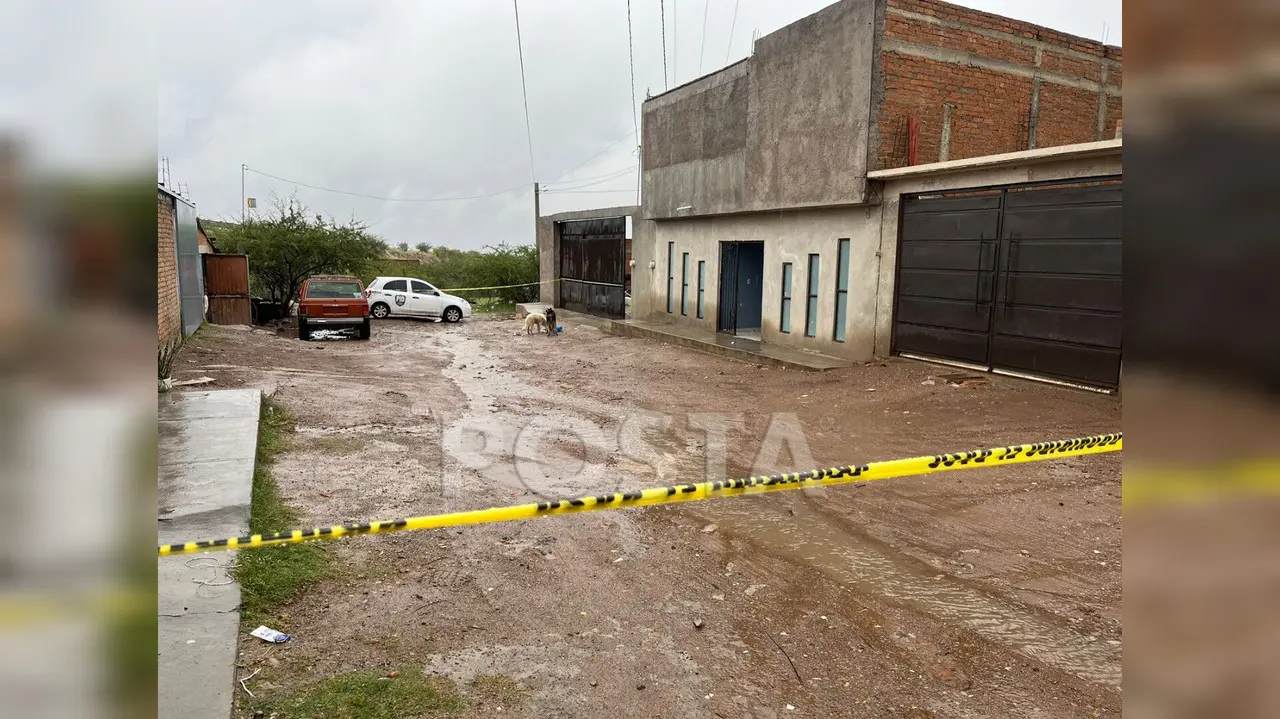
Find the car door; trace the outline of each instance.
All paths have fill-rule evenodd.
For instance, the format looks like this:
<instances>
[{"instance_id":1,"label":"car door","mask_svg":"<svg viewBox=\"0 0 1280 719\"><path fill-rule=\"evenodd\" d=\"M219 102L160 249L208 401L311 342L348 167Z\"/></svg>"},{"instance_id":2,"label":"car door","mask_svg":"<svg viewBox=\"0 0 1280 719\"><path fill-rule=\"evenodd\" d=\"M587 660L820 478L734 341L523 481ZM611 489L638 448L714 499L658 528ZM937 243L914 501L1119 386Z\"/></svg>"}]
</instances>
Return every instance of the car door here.
<instances>
[{"instance_id":1,"label":"car door","mask_svg":"<svg viewBox=\"0 0 1280 719\"><path fill-rule=\"evenodd\" d=\"M389 303L392 314L414 314L411 305L408 281L404 279L387 280L380 289L383 299Z\"/></svg>"},{"instance_id":2,"label":"car door","mask_svg":"<svg viewBox=\"0 0 1280 719\"><path fill-rule=\"evenodd\" d=\"M411 287L410 302L414 309L414 314L436 317L440 316L443 310L442 301L439 291L427 283L419 280L410 280Z\"/></svg>"}]
</instances>

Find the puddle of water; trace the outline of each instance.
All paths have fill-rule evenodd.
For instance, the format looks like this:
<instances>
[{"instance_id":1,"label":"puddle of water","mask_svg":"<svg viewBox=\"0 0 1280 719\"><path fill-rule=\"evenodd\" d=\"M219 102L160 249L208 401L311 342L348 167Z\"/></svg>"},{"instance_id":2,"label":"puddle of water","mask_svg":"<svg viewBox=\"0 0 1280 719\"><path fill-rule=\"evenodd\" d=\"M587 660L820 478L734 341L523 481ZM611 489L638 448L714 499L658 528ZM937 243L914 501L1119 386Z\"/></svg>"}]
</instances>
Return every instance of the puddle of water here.
<instances>
[{"instance_id":1,"label":"puddle of water","mask_svg":"<svg viewBox=\"0 0 1280 719\"><path fill-rule=\"evenodd\" d=\"M1119 687L1122 668L1115 648L1077 633L1051 619L1014 604L994 598L949 576L936 580L937 570L847 531L838 522L817 511L809 504L813 499L787 496L793 517L776 502L764 503L756 497L741 497L711 503L686 505L696 514L749 541L821 571L833 580L929 615L961 623L977 633L1042 662L1090 681Z\"/></svg>"}]
</instances>

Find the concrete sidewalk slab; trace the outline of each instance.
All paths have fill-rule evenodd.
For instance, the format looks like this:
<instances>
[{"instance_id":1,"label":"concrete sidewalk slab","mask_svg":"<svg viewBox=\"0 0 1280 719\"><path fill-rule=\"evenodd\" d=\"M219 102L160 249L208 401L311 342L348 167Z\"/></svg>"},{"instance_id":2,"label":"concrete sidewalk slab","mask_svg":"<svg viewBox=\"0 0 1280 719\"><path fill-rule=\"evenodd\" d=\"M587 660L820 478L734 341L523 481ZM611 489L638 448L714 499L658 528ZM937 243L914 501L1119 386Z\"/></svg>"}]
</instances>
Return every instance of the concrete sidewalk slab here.
<instances>
[{"instance_id":1,"label":"concrete sidewalk slab","mask_svg":"<svg viewBox=\"0 0 1280 719\"><path fill-rule=\"evenodd\" d=\"M679 325L650 322L643 320L606 320L603 330L612 334L629 337L646 337L716 355L731 357L745 361L811 371L822 371L852 366L853 362L842 358L762 342L755 339L740 337Z\"/></svg>"},{"instance_id":2,"label":"concrete sidewalk slab","mask_svg":"<svg viewBox=\"0 0 1280 719\"><path fill-rule=\"evenodd\" d=\"M159 396L158 544L247 534L261 397L257 389L201 392L174 392ZM235 666L239 628L240 589L229 574L235 552L158 558L159 716L176 719L225 719L230 715L235 689Z\"/></svg>"}]
</instances>

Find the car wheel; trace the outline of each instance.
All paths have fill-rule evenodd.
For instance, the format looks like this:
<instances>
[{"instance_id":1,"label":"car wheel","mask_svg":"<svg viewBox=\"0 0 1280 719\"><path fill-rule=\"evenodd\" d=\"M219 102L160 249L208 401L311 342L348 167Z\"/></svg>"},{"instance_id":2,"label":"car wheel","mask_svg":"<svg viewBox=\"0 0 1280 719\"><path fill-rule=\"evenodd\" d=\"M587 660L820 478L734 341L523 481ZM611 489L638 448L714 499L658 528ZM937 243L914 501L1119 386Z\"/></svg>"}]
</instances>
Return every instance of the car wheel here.
<instances>
[{"instance_id":1,"label":"car wheel","mask_svg":"<svg viewBox=\"0 0 1280 719\"><path fill-rule=\"evenodd\" d=\"M390 315L390 306L380 302L375 304L371 308L371 313L374 318L379 319L383 319Z\"/></svg>"},{"instance_id":2,"label":"car wheel","mask_svg":"<svg viewBox=\"0 0 1280 719\"><path fill-rule=\"evenodd\" d=\"M462 311L457 306L450 306L443 312L443 317L446 322L456 323L462 320Z\"/></svg>"},{"instance_id":3,"label":"car wheel","mask_svg":"<svg viewBox=\"0 0 1280 719\"><path fill-rule=\"evenodd\" d=\"M310 340L310 330L305 319L299 318L298 323L298 335L300 340L305 341Z\"/></svg>"},{"instance_id":4,"label":"car wheel","mask_svg":"<svg viewBox=\"0 0 1280 719\"><path fill-rule=\"evenodd\" d=\"M365 318L362 325L358 329L358 338L362 340L368 340L371 336L371 321L369 318Z\"/></svg>"}]
</instances>

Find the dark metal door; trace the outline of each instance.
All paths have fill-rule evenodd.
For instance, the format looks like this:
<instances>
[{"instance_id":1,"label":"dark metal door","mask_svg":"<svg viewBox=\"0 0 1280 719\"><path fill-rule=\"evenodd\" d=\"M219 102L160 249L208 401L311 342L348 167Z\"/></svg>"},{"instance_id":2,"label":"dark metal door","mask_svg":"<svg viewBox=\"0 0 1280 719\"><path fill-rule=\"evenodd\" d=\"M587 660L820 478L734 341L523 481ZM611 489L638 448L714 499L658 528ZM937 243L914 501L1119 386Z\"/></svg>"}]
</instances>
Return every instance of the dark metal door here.
<instances>
[{"instance_id":1,"label":"dark metal door","mask_svg":"<svg viewBox=\"0 0 1280 719\"><path fill-rule=\"evenodd\" d=\"M1000 246L1000 270L990 356L993 367L1110 388L1117 386L1120 368L1123 314L1122 283L1122 185L1115 184L1006 191Z\"/></svg>"},{"instance_id":2,"label":"dark metal door","mask_svg":"<svg viewBox=\"0 0 1280 719\"><path fill-rule=\"evenodd\" d=\"M560 240L560 306L572 310L609 318L620 319L625 317L626 247L626 217L565 221L556 224Z\"/></svg>"},{"instance_id":3,"label":"dark metal door","mask_svg":"<svg viewBox=\"0 0 1280 719\"><path fill-rule=\"evenodd\" d=\"M719 300L718 319L718 331L730 334L737 334L738 282L738 243L721 243Z\"/></svg>"},{"instance_id":4,"label":"dark metal door","mask_svg":"<svg viewBox=\"0 0 1280 719\"><path fill-rule=\"evenodd\" d=\"M900 224L899 264L895 303L894 350L901 353L913 353L988 366L988 344L993 300L1002 193L995 191L971 196L914 198L903 202Z\"/></svg>"},{"instance_id":5,"label":"dark metal door","mask_svg":"<svg viewBox=\"0 0 1280 719\"><path fill-rule=\"evenodd\" d=\"M1118 179L1101 178L1054 185L1018 186L905 198L901 209L897 288L895 294L894 351L1107 388L1118 385L1122 334L1121 258L1122 246L1122 187Z\"/></svg>"},{"instance_id":6,"label":"dark metal door","mask_svg":"<svg viewBox=\"0 0 1280 719\"><path fill-rule=\"evenodd\" d=\"M762 316L762 289L764 260L763 243L752 242L750 243L737 243L737 263L736 330L760 329Z\"/></svg>"}]
</instances>

